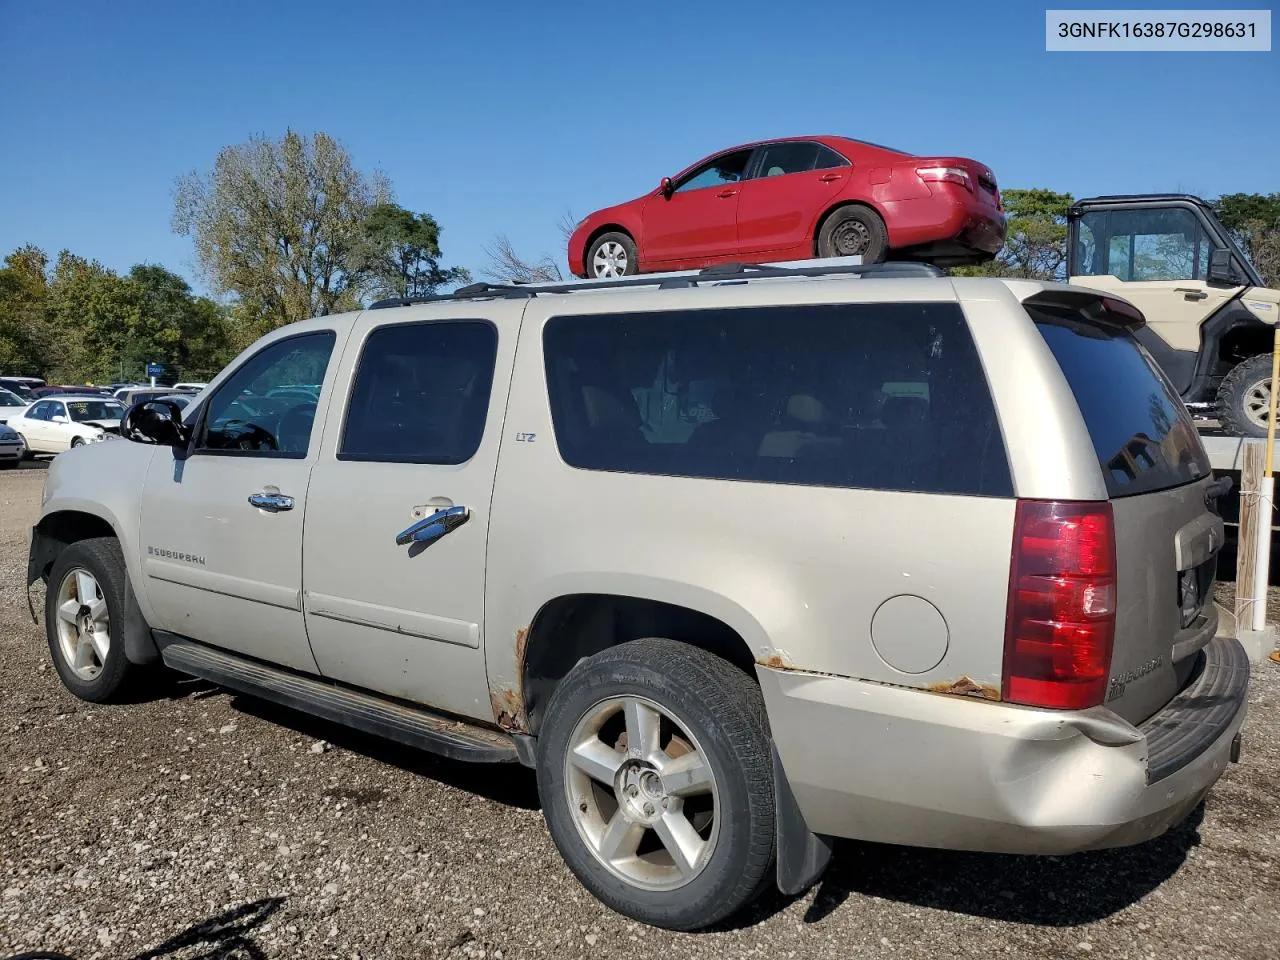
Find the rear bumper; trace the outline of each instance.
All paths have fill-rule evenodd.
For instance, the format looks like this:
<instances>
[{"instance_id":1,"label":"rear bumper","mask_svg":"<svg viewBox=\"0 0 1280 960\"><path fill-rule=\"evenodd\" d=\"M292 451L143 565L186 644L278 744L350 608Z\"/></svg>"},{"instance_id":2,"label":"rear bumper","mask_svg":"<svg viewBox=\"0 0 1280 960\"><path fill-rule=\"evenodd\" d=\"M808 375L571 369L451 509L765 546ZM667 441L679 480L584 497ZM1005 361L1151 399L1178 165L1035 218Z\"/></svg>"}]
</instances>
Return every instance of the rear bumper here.
<instances>
[{"instance_id":1,"label":"rear bumper","mask_svg":"<svg viewBox=\"0 0 1280 960\"><path fill-rule=\"evenodd\" d=\"M988 205L963 187L947 184L930 184L931 196L885 203L887 227L891 246L896 249L914 249L921 253L958 254L964 251L975 251L995 255L1005 243L1007 227L1005 214Z\"/></svg>"},{"instance_id":2,"label":"rear bumper","mask_svg":"<svg viewBox=\"0 0 1280 960\"><path fill-rule=\"evenodd\" d=\"M810 830L826 835L949 849L1031 854L1056 854L1139 843L1155 837L1185 819L1225 770L1244 719L1249 666L1237 641L1221 637L1207 646L1205 666L1198 679L1156 716L1136 728L1102 707L1080 712L1048 711L942 695L831 676L758 667L774 739L788 780Z\"/></svg>"}]
</instances>

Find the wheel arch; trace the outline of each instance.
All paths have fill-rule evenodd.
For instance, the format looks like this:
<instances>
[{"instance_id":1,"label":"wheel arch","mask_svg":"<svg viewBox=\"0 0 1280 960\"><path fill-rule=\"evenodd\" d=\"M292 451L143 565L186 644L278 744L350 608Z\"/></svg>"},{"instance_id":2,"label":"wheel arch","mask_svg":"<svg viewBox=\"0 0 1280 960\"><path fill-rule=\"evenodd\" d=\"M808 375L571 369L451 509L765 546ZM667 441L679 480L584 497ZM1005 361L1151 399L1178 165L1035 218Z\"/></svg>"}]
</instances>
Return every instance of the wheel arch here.
<instances>
[{"instance_id":1,"label":"wheel arch","mask_svg":"<svg viewBox=\"0 0 1280 960\"><path fill-rule=\"evenodd\" d=\"M504 696L495 692L494 714L500 725L521 727L530 734L537 734L545 706L560 681L580 659L630 641L650 637L661 637L694 646L717 655L755 679L756 656L743 631L730 624L726 618L695 606L650 596L586 591L559 595L544 602L526 628L516 633L515 667L517 674L515 689Z\"/></svg>"},{"instance_id":2,"label":"wheel arch","mask_svg":"<svg viewBox=\"0 0 1280 960\"><path fill-rule=\"evenodd\" d=\"M831 216L841 209L848 207L861 207L869 210L877 215L885 227L886 241L891 241L891 237L887 218L884 211L871 201L861 198L844 198L833 201L828 207L823 210L814 223L811 233L811 249L814 257L819 257L819 239L821 231ZM892 243L888 242L888 249L892 249Z\"/></svg>"},{"instance_id":3,"label":"wheel arch","mask_svg":"<svg viewBox=\"0 0 1280 960\"><path fill-rule=\"evenodd\" d=\"M134 574L130 567L130 541L121 535L117 519L79 507L68 507L45 513L33 528L28 560L27 583L28 589L37 580L46 580L56 560L69 546L81 541L99 538L113 538L119 543L124 561L126 604L122 633L126 656L130 662L141 664L152 663L159 659L159 654L133 588Z\"/></svg>"}]
</instances>

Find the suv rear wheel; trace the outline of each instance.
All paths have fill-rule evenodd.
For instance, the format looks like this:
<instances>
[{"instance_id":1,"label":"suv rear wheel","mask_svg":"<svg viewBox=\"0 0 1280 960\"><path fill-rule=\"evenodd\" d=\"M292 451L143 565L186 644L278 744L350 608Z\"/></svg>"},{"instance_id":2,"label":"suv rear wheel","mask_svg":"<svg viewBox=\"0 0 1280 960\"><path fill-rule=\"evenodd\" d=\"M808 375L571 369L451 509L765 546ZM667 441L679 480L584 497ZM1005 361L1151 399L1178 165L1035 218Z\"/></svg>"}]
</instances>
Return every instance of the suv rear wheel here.
<instances>
[{"instance_id":1,"label":"suv rear wheel","mask_svg":"<svg viewBox=\"0 0 1280 960\"><path fill-rule=\"evenodd\" d=\"M1232 435L1248 437L1266 437L1271 391L1272 357L1269 353L1252 357L1236 365L1221 383L1217 394L1218 418L1224 429Z\"/></svg>"},{"instance_id":2,"label":"suv rear wheel","mask_svg":"<svg viewBox=\"0 0 1280 960\"><path fill-rule=\"evenodd\" d=\"M580 661L559 684L549 704L539 738L539 790L550 833L569 867L588 890L617 912L646 923L671 929L692 930L716 923L749 904L767 885L775 854L774 794L768 725L760 690L747 674L708 652L666 639L642 639L617 646Z\"/></svg>"},{"instance_id":3,"label":"suv rear wheel","mask_svg":"<svg viewBox=\"0 0 1280 960\"><path fill-rule=\"evenodd\" d=\"M45 598L46 633L54 664L65 686L80 699L92 702L109 702L122 690L133 669L126 656L119 630L113 630L113 624L123 624L126 600L126 571L119 543L113 538L94 538L73 543L59 555L51 570Z\"/></svg>"}]
</instances>

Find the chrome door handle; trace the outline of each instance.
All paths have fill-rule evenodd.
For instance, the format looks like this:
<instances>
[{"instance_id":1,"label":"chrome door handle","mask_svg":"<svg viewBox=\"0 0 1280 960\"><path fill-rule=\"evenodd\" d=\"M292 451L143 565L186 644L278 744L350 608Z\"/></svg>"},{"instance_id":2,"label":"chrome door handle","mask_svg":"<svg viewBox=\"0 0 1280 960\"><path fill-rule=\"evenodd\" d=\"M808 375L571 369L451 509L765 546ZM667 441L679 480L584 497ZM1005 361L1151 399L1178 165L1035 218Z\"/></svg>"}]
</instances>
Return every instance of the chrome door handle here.
<instances>
[{"instance_id":1,"label":"chrome door handle","mask_svg":"<svg viewBox=\"0 0 1280 960\"><path fill-rule=\"evenodd\" d=\"M290 496L279 494L258 493L248 496L248 503L256 507L271 512L277 512L291 510L294 506L294 499Z\"/></svg>"},{"instance_id":2,"label":"chrome door handle","mask_svg":"<svg viewBox=\"0 0 1280 960\"><path fill-rule=\"evenodd\" d=\"M411 543L420 543L429 544L434 542L468 521L470 517L470 510L463 506L452 506L438 511L416 522L399 533L395 539L396 545L405 545Z\"/></svg>"}]
</instances>

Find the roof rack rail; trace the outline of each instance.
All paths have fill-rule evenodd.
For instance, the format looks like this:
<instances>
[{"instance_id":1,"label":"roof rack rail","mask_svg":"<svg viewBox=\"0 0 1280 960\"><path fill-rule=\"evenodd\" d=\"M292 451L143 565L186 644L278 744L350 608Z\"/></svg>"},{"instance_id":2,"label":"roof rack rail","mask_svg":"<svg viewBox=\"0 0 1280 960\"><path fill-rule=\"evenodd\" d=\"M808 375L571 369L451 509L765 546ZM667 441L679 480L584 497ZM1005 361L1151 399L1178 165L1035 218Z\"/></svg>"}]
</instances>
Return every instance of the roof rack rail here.
<instances>
[{"instance_id":1,"label":"roof rack rail","mask_svg":"<svg viewBox=\"0 0 1280 960\"><path fill-rule=\"evenodd\" d=\"M932 264L914 261L894 261L871 264L851 263L857 257L837 257L778 263L723 263L696 270L642 274L610 279L579 279L568 281L495 283L479 282L461 287L449 294L381 299L371 304L370 309L380 309L424 303L461 300L481 297L526 298L541 294L560 294L581 291L653 286L663 289L696 287L701 283L743 282L751 279L816 277L845 275L873 278L929 278L946 277L946 271Z\"/></svg>"}]
</instances>

